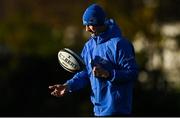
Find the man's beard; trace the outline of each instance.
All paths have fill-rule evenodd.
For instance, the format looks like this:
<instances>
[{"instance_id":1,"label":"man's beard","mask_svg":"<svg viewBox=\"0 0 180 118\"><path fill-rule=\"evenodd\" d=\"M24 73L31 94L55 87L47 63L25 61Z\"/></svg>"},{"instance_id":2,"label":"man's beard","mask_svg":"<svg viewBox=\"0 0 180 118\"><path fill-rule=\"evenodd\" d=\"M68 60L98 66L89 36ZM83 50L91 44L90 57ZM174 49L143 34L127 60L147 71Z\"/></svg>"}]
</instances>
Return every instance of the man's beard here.
<instances>
[{"instance_id":1,"label":"man's beard","mask_svg":"<svg viewBox=\"0 0 180 118\"><path fill-rule=\"evenodd\" d=\"M98 33L96 32L90 31L91 36L97 36Z\"/></svg>"}]
</instances>

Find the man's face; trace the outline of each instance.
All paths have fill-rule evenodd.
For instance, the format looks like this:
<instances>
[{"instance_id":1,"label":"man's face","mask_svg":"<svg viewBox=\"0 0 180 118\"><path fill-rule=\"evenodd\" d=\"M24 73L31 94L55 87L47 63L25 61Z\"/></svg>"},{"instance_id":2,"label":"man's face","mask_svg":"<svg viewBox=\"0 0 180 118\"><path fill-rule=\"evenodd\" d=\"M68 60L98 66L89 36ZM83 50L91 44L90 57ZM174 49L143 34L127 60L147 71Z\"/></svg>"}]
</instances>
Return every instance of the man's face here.
<instances>
[{"instance_id":1,"label":"man's face","mask_svg":"<svg viewBox=\"0 0 180 118\"><path fill-rule=\"evenodd\" d=\"M103 32L107 29L106 25L98 26L86 25L86 27L85 28L88 33L89 31L91 35L98 35L98 34Z\"/></svg>"},{"instance_id":2,"label":"man's face","mask_svg":"<svg viewBox=\"0 0 180 118\"><path fill-rule=\"evenodd\" d=\"M96 34L97 32L97 28L94 26L90 25L86 25L85 30L88 32L90 32L90 34Z\"/></svg>"}]
</instances>

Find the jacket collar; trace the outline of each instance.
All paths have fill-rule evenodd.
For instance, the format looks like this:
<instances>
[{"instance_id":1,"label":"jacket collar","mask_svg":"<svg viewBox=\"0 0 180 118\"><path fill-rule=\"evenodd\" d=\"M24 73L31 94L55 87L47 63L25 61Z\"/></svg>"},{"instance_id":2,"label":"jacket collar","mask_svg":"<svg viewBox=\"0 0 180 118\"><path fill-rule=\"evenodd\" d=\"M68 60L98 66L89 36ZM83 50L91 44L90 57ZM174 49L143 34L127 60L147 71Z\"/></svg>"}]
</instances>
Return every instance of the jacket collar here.
<instances>
[{"instance_id":1,"label":"jacket collar","mask_svg":"<svg viewBox=\"0 0 180 118\"><path fill-rule=\"evenodd\" d=\"M95 40L97 44L103 43L107 41L111 38L116 37L121 37L121 32L119 28L115 22L114 20L110 19L109 21L108 19L107 26L107 30L106 31L101 33L97 35L91 35L91 38Z\"/></svg>"},{"instance_id":2,"label":"jacket collar","mask_svg":"<svg viewBox=\"0 0 180 118\"><path fill-rule=\"evenodd\" d=\"M96 42L98 44L105 42L109 39L110 39L111 35L110 31L111 32L109 28L110 27L108 27L105 32L103 32L97 35L91 35L91 36Z\"/></svg>"}]
</instances>

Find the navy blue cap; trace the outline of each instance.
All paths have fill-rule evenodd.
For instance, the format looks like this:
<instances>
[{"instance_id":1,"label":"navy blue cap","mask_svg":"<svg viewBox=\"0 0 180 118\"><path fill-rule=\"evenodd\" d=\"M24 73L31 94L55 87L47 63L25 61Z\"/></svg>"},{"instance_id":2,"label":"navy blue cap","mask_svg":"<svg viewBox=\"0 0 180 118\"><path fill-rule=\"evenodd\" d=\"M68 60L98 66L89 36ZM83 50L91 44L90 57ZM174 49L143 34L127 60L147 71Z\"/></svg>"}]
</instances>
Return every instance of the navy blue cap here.
<instances>
[{"instance_id":1,"label":"navy blue cap","mask_svg":"<svg viewBox=\"0 0 180 118\"><path fill-rule=\"evenodd\" d=\"M97 4L93 4L89 6L85 11L83 15L83 25L89 25L96 26L100 26L105 24L106 15L103 9Z\"/></svg>"}]
</instances>

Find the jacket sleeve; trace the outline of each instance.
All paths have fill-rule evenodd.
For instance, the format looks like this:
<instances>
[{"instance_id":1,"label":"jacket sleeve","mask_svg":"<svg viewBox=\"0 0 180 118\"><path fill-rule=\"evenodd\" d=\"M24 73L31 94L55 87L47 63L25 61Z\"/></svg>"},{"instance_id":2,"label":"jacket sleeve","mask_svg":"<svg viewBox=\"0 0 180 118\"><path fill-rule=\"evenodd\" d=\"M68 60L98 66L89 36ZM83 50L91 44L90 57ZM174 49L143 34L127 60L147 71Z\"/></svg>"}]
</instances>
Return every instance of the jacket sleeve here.
<instances>
[{"instance_id":1,"label":"jacket sleeve","mask_svg":"<svg viewBox=\"0 0 180 118\"><path fill-rule=\"evenodd\" d=\"M65 84L68 85L68 91L70 92L78 90L86 86L89 82L88 76L86 70L82 70L84 71L79 72L74 75L72 79L68 80L67 81Z\"/></svg>"},{"instance_id":2,"label":"jacket sleeve","mask_svg":"<svg viewBox=\"0 0 180 118\"><path fill-rule=\"evenodd\" d=\"M69 92L75 91L80 89L84 87L88 84L90 83L88 78L88 74L86 69L83 70L75 74L72 79L68 80L65 84L69 85L68 86ZM85 59L83 59L86 53L85 52L85 47L84 47L81 53L81 56L83 60Z\"/></svg>"},{"instance_id":3,"label":"jacket sleeve","mask_svg":"<svg viewBox=\"0 0 180 118\"><path fill-rule=\"evenodd\" d=\"M136 63L134 50L133 46L129 41L128 43L118 44L117 46L117 50L115 51L116 53L115 60L116 60L114 69L111 70L110 75L111 73L111 77L110 81L113 82L122 82L133 81L137 79L138 73L138 68Z\"/></svg>"}]
</instances>

